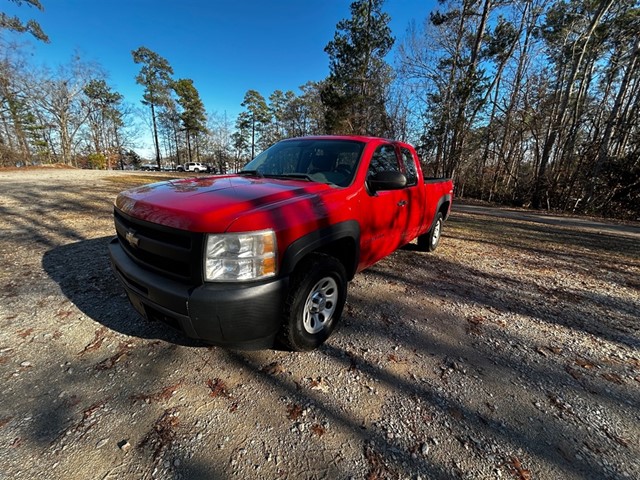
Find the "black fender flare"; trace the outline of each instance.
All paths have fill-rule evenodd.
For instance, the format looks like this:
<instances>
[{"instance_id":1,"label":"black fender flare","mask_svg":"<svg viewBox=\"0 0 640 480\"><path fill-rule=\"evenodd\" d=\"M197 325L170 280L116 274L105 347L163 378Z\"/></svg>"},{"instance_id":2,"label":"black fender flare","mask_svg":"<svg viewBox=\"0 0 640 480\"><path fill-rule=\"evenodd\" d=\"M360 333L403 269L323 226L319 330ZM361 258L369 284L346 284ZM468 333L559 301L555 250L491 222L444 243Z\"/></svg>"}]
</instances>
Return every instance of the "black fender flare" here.
<instances>
[{"instance_id":1,"label":"black fender flare","mask_svg":"<svg viewBox=\"0 0 640 480\"><path fill-rule=\"evenodd\" d=\"M452 199L452 194L446 194L441 197L437 205L435 210L433 219L427 231L428 233L434 227L437 216L437 213L441 211L442 207L445 203L449 203L449 207L443 215L443 222L448 218L450 210Z\"/></svg>"},{"instance_id":2,"label":"black fender flare","mask_svg":"<svg viewBox=\"0 0 640 480\"><path fill-rule=\"evenodd\" d=\"M327 248L339 241L344 240L352 240L355 249L352 255L350 252L340 252L340 255L335 255L344 265L349 279L354 277L358 264L360 255L360 224L355 220L349 220L318 229L297 239L288 246L283 256L280 274L283 276L290 275L294 270L301 260L311 253L316 252L321 252L331 254L331 251L327 252Z\"/></svg>"}]
</instances>

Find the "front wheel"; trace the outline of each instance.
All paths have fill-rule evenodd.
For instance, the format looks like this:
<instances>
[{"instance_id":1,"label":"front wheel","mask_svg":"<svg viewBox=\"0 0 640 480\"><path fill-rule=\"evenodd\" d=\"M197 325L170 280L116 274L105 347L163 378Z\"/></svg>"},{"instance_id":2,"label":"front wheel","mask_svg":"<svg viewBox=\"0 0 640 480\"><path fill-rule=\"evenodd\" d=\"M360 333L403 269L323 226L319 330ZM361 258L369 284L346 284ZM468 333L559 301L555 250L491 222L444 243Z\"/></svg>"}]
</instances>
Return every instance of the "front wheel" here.
<instances>
[{"instance_id":1,"label":"front wheel","mask_svg":"<svg viewBox=\"0 0 640 480\"><path fill-rule=\"evenodd\" d=\"M346 272L343 264L333 257L322 254L313 254L296 269L291 278L290 291L285 306L283 317L283 323L279 337L281 342L294 351L306 351L314 349L321 345L330 335L334 329L341 315L346 300L347 288Z\"/></svg>"},{"instance_id":2,"label":"front wheel","mask_svg":"<svg viewBox=\"0 0 640 480\"><path fill-rule=\"evenodd\" d=\"M427 233L418 237L418 248L422 251L426 251L430 252L434 251L437 247L440 241L444 220L442 214L438 211L436 218L432 227Z\"/></svg>"}]
</instances>

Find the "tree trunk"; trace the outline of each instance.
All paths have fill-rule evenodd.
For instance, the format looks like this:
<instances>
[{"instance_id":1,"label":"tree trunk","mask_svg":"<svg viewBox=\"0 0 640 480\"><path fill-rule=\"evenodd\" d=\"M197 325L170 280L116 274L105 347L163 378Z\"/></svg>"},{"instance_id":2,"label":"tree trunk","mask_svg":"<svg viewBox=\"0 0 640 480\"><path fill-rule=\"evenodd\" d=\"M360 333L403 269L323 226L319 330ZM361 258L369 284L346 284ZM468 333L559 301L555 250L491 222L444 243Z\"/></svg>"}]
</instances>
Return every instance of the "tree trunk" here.
<instances>
[{"instance_id":1,"label":"tree trunk","mask_svg":"<svg viewBox=\"0 0 640 480\"><path fill-rule=\"evenodd\" d=\"M543 193L547 188L546 169L551 157L552 151L555 145L558 133L564 124L570 99L573 95L576 79L582 66L582 62L594 32L599 24L601 19L613 4L616 0L603 0L600 5L589 26L588 31L573 43L573 60L570 74L565 83L565 86L557 114L552 122L549 134L545 143L538 170L535 182L532 204L533 208L540 208ZM578 45L580 40L582 40L582 47L578 55L575 54L575 49Z\"/></svg>"},{"instance_id":2,"label":"tree trunk","mask_svg":"<svg viewBox=\"0 0 640 480\"><path fill-rule=\"evenodd\" d=\"M592 176L597 177L603 164L607 161L612 134L614 127L618 122L621 107L637 65L638 59L640 55L640 40L635 43L631 54L629 64L627 68L613 107L606 123L601 142L598 151L598 155L592 171ZM590 197L593 193L594 186L592 182Z\"/></svg>"},{"instance_id":3,"label":"tree trunk","mask_svg":"<svg viewBox=\"0 0 640 480\"><path fill-rule=\"evenodd\" d=\"M156 162L160 170L161 167L161 161L159 141L158 134L156 118L154 103L150 102L151 112L152 116L153 130L155 146L156 154Z\"/></svg>"}]
</instances>

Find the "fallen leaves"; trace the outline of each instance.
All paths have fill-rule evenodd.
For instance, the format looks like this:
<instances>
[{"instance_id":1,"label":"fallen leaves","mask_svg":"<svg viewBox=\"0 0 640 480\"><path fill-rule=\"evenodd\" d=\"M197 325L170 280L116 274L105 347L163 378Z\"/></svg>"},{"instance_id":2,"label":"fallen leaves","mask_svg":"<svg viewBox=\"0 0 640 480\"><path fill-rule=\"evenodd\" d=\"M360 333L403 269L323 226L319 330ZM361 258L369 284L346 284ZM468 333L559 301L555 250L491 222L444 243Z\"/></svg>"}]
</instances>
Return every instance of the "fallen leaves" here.
<instances>
[{"instance_id":1,"label":"fallen leaves","mask_svg":"<svg viewBox=\"0 0 640 480\"><path fill-rule=\"evenodd\" d=\"M178 408L174 407L165 409L162 415L157 419L152 428L142 440L139 444L140 449L149 445L154 448L153 458L155 462L158 460L164 451L170 449L177 435L176 430L180 423L178 416L179 412Z\"/></svg>"},{"instance_id":2,"label":"fallen leaves","mask_svg":"<svg viewBox=\"0 0 640 480\"><path fill-rule=\"evenodd\" d=\"M330 390L328 385L326 381L324 381L322 377L316 377L318 378L313 378L309 379L309 386L312 390L316 390L321 391L324 393L328 393Z\"/></svg>"},{"instance_id":3,"label":"fallen leaves","mask_svg":"<svg viewBox=\"0 0 640 480\"><path fill-rule=\"evenodd\" d=\"M261 368L260 371L261 371L268 375L272 375L274 376L284 372L284 369L280 363L274 361L274 362L271 363Z\"/></svg>"},{"instance_id":4,"label":"fallen leaves","mask_svg":"<svg viewBox=\"0 0 640 480\"><path fill-rule=\"evenodd\" d=\"M124 342L121 342L116 353L110 357L106 358L94 366L95 370L101 371L108 370L112 368L123 358L129 355L130 351L133 347L132 345Z\"/></svg>"},{"instance_id":5,"label":"fallen leaves","mask_svg":"<svg viewBox=\"0 0 640 480\"><path fill-rule=\"evenodd\" d=\"M206 383L210 390L209 397L215 398L220 396L225 397L230 397L227 387L224 381L219 378L209 379Z\"/></svg>"},{"instance_id":6,"label":"fallen leaves","mask_svg":"<svg viewBox=\"0 0 640 480\"><path fill-rule=\"evenodd\" d=\"M300 405L296 404L291 404L287 406L287 416L290 420L295 421L297 421L302 416L304 411L302 407Z\"/></svg>"},{"instance_id":7,"label":"fallen leaves","mask_svg":"<svg viewBox=\"0 0 640 480\"><path fill-rule=\"evenodd\" d=\"M104 407L104 402L96 402L89 407L83 411L83 416L82 420L83 422L89 419L93 416L95 412Z\"/></svg>"},{"instance_id":8,"label":"fallen leaves","mask_svg":"<svg viewBox=\"0 0 640 480\"><path fill-rule=\"evenodd\" d=\"M584 376L581 372L576 369L568 365L565 367L565 371L571 375L576 381L581 382L583 381L584 377Z\"/></svg>"},{"instance_id":9,"label":"fallen leaves","mask_svg":"<svg viewBox=\"0 0 640 480\"><path fill-rule=\"evenodd\" d=\"M531 472L523 467L521 461L517 457L513 457L506 463L510 468L510 470L514 475L517 478L521 480L531 480Z\"/></svg>"},{"instance_id":10,"label":"fallen leaves","mask_svg":"<svg viewBox=\"0 0 640 480\"><path fill-rule=\"evenodd\" d=\"M104 341L107 330L106 327L102 327L97 329L94 334L94 339L90 343L86 345L82 351L77 354L79 355L83 355L86 353L97 350L100 348Z\"/></svg>"},{"instance_id":11,"label":"fallen leaves","mask_svg":"<svg viewBox=\"0 0 640 480\"><path fill-rule=\"evenodd\" d=\"M392 353L390 354L388 354L387 359L389 362L396 363L400 363L404 360L399 359L398 356Z\"/></svg>"},{"instance_id":12,"label":"fallen leaves","mask_svg":"<svg viewBox=\"0 0 640 480\"><path fill-rule=\"evenodd\" d=\"M13 418L14 417L10 416L8 417L0 418L0 429L7 425Z\"/></svg>"},{"instance_id":13,"label":"fallen leaves","mask_svg":"<svg viewBox=\"0 0 640 480\"><path fill-rule=\"evenodd\" d=\"M17 331L17 335L22 338L25 339L33 333L34 329L32 328L25 328L27 329L22 329Z\"/></svg>"},{"instance_id":14,"label":"fallen leaves","mask_svg":"<svg viewBox=\"0 0 640 480\"><path fill-rule=\"evenodd\" d=\"M71 310L58 310L55 314L56 318L63 320L68 318L75 313Z\"/></svg>"},{"instance_id":15,"label":"fallen leaves","mask_svg":"<svg viewBox=\"0 0 640 480\"><path fill-rule=\"evenodd\" d=\"M380 480L390 478L395 478L398 476L396 472L393 472L385 462L381 454L374 449L373 445L367 444L364 449L364 455L369 465L369 470L365 476L366 480Z\"/></svg>"},{"instance_id":16,"label":"fallen leaves","mask_svg":"<svg viewBox=\"0 0 640 480\"><path fill-rule=\"evenodd\" d=\"M467 326L466 333L471 334L479 335L481 332L481 326L486 320L485 316L477 315L467 317L466 321L470 324Z\"/></svg>"},{"instance_id":17,"label":"fallen leaves","mask_svg":"<svg viewBox=\"0 0 640 480\"><path fill-rule=\"evenodd\" d=\"M536 352L546 357L547 357L551 354L559 355L563 352L562 348L557 347L553 346L537 346L535 349Z\"/></svg>"},{"instance_id":18,"label":"fallen leaves","mask_svg":"<svg viewBox=\"0 0 640 480\"><path fill-rule=\"evenodd\" d=\"M602 377L606 380L612 383L618 384L619 385L623 385L625 382L621 376L615 373L612 373L606 372L601 374Z\"/></svg>"},{"instance_id":19,"label":"fallen leaves","mask_svg":"<svg viewBox=\"0 0 640 480\"><path fill-rule=\"evenodd\" d=\"M99 418L98 413L101 410L105 408L106 402L105 400L93 403L82 412L82 417L79 423L75 426L74 431L79 433L81 437L91 430L97 423Z\"/></svg>"},{"instance_id":20,"label":"fallen leaves","mask_svg":"<svg viewBox=\"0 0 640 480\"><path fill-rule=\"evenodd\" d=\"M576 416L575 412L570 404L557 395L550 392L547 396L550 401L550 403L562 412L566 412L570 414Z\"/></svg>"},{"instance_id":21,"label":"fallen leaves","mask_svg":"<svg viewBox=\"0 0 640 480\"><path fill-rule=\"evenodd\" d=\"M575 364L585 369L592 369L597 368L595 364L589 360L586 359L582 357L577 357L574 361Z\"/></svg>"},{"instance_id":22,"label":"fallen leaves","mask_svg":"<svg viewBox=\"0 0 640 480\"><path fill-rule=\"evenodd\" d=\"M317 423L316 423L311 426L311 430L313 433L319 437L322 437L326 431L326 429L321 425Z\"/></svg>"},{"instance_id":23,"label":"fallen leaves","mask_svg":"<svg viewBox=\"0 0 640 480\"><path fill-rule=\"evenodd\" d=\"M176 392L178 388L182 385L184 380L180 380L180 381L172 385L170 385L157 392L149 394L145 394L133 395L130 397L134 400L139 401L139 400L144 401L148 403L154 402L165 401L172 397Z\"/></svg>"}]
</instances>

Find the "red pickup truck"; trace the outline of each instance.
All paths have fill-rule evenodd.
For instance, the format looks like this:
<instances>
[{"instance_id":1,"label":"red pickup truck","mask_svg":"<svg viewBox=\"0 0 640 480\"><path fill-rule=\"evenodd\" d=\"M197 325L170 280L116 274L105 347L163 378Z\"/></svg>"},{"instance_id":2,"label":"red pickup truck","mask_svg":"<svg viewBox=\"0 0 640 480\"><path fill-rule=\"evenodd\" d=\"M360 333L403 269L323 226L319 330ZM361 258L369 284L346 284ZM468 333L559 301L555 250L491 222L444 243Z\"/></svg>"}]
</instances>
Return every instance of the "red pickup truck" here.
<instances>
[{"instance_id":1,"label":"red pickup truck","mask_svg":"<svg viewBox=\"0 0 640 480\"><path fill-rule=\"evenodd\" d=\"M424 179L417 154L409 144L377 138L353 136L319 136L284 140L264 151L234 175L199 177L151 184L120 193L115 200L114 216L117 235L109 245L112 267L125 288L132 304L144 318L163 321L191 336L217 345L245 348L270 348L278 342L294 350L311 350L324 342L336 326L345 304L348 281L359 272L416 238L419 249L432 252L438 245L443 224L451 209L453 190L451 179Z\"/></svg>"}]
</instances>

